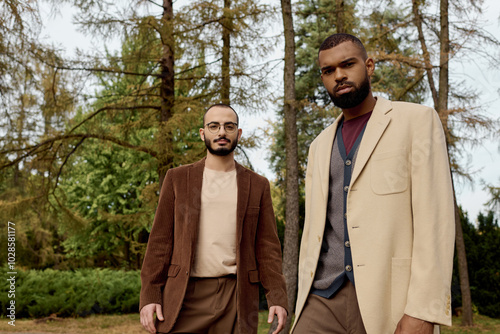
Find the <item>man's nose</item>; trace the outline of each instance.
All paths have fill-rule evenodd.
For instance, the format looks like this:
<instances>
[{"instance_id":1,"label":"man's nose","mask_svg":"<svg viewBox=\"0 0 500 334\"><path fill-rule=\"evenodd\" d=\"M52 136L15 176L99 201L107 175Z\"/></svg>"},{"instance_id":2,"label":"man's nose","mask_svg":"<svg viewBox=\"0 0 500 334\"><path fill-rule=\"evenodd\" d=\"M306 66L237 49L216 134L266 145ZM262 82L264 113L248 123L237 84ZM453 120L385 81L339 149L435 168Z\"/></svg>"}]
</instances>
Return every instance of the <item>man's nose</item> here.
<instances>
[{"instance_id":1,"label":"man's nose","mask_svg":"<svg viewBox=\"0 0 500 334\"><path fill-rule=\"evenodd\" d=\"M335 74L335 79L337 82L341 82L345 80L347 77L345 71L343 69L339 68L340 69L336 69Z\"/></svg>"}]
</instances>

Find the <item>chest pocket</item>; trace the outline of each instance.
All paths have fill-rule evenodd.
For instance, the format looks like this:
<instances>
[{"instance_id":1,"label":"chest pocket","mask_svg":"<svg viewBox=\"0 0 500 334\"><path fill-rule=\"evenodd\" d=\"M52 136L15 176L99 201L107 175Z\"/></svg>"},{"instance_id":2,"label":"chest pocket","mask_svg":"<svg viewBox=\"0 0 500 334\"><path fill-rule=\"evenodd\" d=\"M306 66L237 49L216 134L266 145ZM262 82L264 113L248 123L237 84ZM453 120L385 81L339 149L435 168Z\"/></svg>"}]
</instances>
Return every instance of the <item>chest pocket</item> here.
<instances>
[{"instance_id":1,"label":"chest pocket","mask_svg":"<svg viewBox=\"0 0 500 334\"><path fill-rule=\"evenodd\" d=\"M409 177L409 168L408 156L405 149L400 149L400 150L385 152L376 154L372 157L371 168L371 186L374 193L378 195L385 195L403 192L408 189Z\"/></svg>"}]
</instances>

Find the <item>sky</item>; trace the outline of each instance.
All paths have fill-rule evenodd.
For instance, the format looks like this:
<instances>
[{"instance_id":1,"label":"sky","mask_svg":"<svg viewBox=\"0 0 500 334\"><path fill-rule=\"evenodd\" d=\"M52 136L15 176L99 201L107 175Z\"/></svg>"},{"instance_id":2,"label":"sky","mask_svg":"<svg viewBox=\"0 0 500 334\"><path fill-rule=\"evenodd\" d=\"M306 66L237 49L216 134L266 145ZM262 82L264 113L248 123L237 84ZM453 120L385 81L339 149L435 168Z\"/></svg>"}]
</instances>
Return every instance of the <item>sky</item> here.
<instances>
[{"instance_id":1,"label":"sky","mask_svg":"<svg viewBox=\"0 0 500 334\"><path fill-rule=\"evenodd\" d=\"M458 202L468 212L470 220L474 221L480 211L486 212L485 204L489 198L482 185L483 181L500 187L500 139L496 138L491 140L486 140L481 145L474 147L466 147L467 154L462 158L462 163L469 166L469 170L473 172L474 184L455 179ZM494 119L500 120L500 69L490 67L480 59L463 62L456 61L451 64L452 80L465 81L481 94L481 102L485 105L488 115ZM75 12L67 5L59 5L59 14L50 16L47 10L42 7L44 28L42 32L42 37L45 41L56 44L69 55L74 54L77 48L85 50L91 48L98 49L104 47L97 41L93 41L87 36L80 33L72 23L72 17ZM485 0L483 16L485 21L483 28L498 38L500 34L500 0ZM268 142L261 137L260 148L248 152L255 169L272 181L274 177L267 160L268 156ZM275 119L274 109L253 114L240 113L240 121L243 135L263 126L265 119ZM115 41L107 41L106 46L110 49L117 49L120 45ZM500 49L491 49L498 59L500 56Z\"/></svg>"},{"instance_id":2,"label":"sky","mask_svg":"<svg viewBox=\"0 0 500 334\"><path fill-rule=\"evenodd\" d=\"M491 140L487 140L482 145L472 148L468 146L467 155L461 162L470 165L475 182L472 184L461 182L456 183L457 189L457 197L459 204L468 212L470 220L475 221L479 212L485 213L487 209L484 205L490 198L487 192L483 188L481 184L483 180L498 187L500 184L500 140L498 137ZM465 80L468 84L472 84L476 91L481 92L481 102L487 106L487 114L494 119L500 120L500 69L488 67L484 62L478 60L474 61L470 61L460 64L455 61L453 70L455 73L452 79ZM485 23L483 28L490 32L495 38L500 38L500 1L496 0L486 0L484 12ZM500 56L500 48L491 50L498 60Z\"/></svg>"}]
</instances>

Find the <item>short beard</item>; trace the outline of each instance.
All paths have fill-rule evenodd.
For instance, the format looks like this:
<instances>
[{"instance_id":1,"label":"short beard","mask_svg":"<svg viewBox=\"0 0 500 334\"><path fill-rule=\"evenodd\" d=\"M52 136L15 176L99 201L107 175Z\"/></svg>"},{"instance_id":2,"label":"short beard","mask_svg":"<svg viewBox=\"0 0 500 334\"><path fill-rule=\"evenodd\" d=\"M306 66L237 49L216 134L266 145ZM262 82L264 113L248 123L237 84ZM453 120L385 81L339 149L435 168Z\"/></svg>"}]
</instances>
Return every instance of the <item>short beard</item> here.
<instances>
[{"instance_id":1,"label":"short beard","mask_svg":"<svg viewBox=\"0 0 500 334\"><path fill-rule=\"evenodd\" d=\"M370 83L368 75L366 75L365 79L358 87L352 82L343 82L339 85L343 85L347 84L353 87L353 91L339 96L334 95L329 92L328 93L334 105L342 109L347 109L355 107L362 103L368 95L370 91ZM338 85L334 89L336 91Z\"/></svg>"},{"instance_id":2,"label":"short beard","mask_svg":"<svg viewBox=\"0 0 500 334\"><path fill-rule=\"evenodd\" d=\"M231 145L229 148L222 147L217 149L212 148L210 140L205 137L205 144L209 152L214 155L219 156L226 156L228 155L235 150L235 149L237 145L238 141L237 137L234 141L230 141L228 138L224 138L229 141Z\"/></svg>"}]
</instances>

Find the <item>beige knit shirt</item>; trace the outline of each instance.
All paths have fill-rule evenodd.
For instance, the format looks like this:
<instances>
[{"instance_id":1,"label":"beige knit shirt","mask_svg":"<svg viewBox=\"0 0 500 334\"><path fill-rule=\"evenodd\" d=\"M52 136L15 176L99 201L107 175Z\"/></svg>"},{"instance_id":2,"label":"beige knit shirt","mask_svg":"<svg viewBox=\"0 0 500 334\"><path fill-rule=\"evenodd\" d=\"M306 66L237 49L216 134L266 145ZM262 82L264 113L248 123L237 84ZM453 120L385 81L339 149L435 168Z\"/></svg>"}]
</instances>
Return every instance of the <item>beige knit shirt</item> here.
<instances>
[{"instance_id":1,"label":"beige knit shirt","mask_svg":"<svg viewBox=\"0 0 500 334\"><path fill-rule=\"evenodd\" d=\"M191 277L218 277L236 273L236 222L237 200L237 192L236 169L228 172L222 172L209 169L205 167L203 176L203 180L201 194L201 207L198 238L194 263L191 273Z\"/></svg>"}]
</instances>

